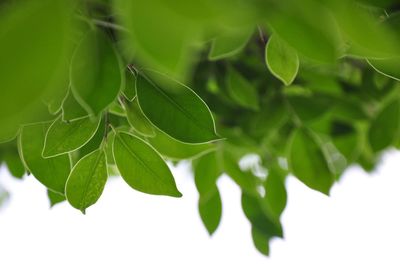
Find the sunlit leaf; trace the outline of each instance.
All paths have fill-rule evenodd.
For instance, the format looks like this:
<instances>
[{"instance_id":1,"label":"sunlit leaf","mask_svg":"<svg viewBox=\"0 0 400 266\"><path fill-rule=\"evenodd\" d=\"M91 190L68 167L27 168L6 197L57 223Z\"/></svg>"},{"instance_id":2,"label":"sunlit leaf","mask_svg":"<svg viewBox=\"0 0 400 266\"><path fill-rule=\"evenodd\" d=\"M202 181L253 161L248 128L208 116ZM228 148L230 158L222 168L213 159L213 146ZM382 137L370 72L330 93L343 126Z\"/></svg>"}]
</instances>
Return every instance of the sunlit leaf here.
<instances>
[{"instance_id":1,"label":"sunlit leaf","mask_svg":"<svg viewBox=\"0 0 400 266\"><path fill-rule=\"evenodd\" d=\"M211 60L217 60L226 58L234 55L240 52L245 46L249 40L253 32L253 28L245 28L243 29L239 29L228 31L222 35L218 36L213 40L210 51L208 57Z\"/></svg>"},{"instance_id":2,"label":"sunlit leaf","mask_svg":"<svg viewBox=\"0 0 400 266\"><path fill-rule=\"evenodd\" d=\"M291 84L294 80L297 74L299 67L299 59L296 51L288 45L275 34L269 38L269 39L265 48L265 58L267 66L270 71L274 76L280 80L287 86Z\"/></svg>"},{"instance_id":3,"label":"sunlit leaf","mask_svg":"<svg viewBox=\"0 0 400 266\"><path fill-rule=\"evenodd\" d=\"M181 197L182 195L176 187L175 181L170 170L159 154L149 145L140 139L127 133L120 132L115 135L113 146L113 152L116 164L124 180L133 188L137 190L148 194L165 195L175 197Z\"/></svg>"},{"instance_id":4,"label":"sunlit leaf","mask_svg":"<svg viewBox=\"0 0 400 266\"><path fill-rule=\"evenodd\" d=\"M65 201L66 199L64 195L57 193L54 192L50 190L47 190L47 195L49 200L50 206L51 208L60 203Z\"/></svg>"},{"instance_id":5,"label":"sunlit leaf","mask_svg":"<svg viewBox=\"0 0 400 266\"><path fill-rule=\"evenodd\" d=\"M85 213L86 208L96 203L102 193L108 177L105 152L101 149L98 149L87 155L79 160L72 170L68 178L66 185L66 191L65 191L67 200L73 207L80 210Z\"/></svg>"},{"instance_id":6,"label":"sunlit leaf","mask_svg":"<svg viewBox=\"0 0 400 266\"><path fill-rule=\"evenodd\" d=\"M152 137L156 135L154 127L146 117L143 113L138 103L137 97L130 102L125 102L124 105L126 111L126 115L129 123L136 132L144 136L147 136Z\"/></svg>"}]
</instances>

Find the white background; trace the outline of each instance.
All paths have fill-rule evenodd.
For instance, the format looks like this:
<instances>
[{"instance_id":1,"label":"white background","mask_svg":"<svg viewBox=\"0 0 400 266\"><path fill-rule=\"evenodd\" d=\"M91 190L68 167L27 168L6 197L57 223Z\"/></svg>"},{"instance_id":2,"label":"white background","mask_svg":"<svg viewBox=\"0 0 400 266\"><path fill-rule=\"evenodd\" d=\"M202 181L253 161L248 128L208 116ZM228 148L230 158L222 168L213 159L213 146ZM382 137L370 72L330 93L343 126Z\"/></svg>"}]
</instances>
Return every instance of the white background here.
<instances>
[{"instance_id":1,"label":"white background","mask_svg":"<svg viewBox=\"0 0 400 266\"><path fill-rule=\"evenodd\" d=\"M240 194L238 188L227 178L222 178L219 183L223 200L223 217L218 231L210 238L200 221L197 210L197 195L191 175L184 165L174 170L178 186L184 196L180 199L151 196L134 191L119 178L111 179L98 203L88 209L86 216L64 203L50 210L45 190L31 175L22 181L11 178L3 166L0 172L0 183L11 191L12 197L0 211L0 265L10 266L35 265L45 266L50 265L196 265L258 265L281 266L298 265L302 266L373 265L400 266L400 153L389 152L379 167L371 176L356 167L350 168L332 190L330 198L307 188L294 178L289 178L287 184L289 196L288 206L282 217L285 234L285 240L274 240L271 245L271 253L269 258L260 255L252 245L249 225L240 208Z\"/></svg>"}]
</instances>

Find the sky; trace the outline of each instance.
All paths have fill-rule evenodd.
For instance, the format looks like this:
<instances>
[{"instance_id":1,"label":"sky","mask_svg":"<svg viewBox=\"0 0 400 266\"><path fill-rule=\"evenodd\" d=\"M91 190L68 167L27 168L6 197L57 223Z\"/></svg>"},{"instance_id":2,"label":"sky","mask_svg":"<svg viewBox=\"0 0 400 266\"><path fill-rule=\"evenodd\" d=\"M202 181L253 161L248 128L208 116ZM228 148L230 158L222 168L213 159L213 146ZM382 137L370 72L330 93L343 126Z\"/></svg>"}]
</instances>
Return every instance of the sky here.
<instances>
[{"instance_id":1,"label":"sky","mask_svg":"<svg viewBox=\"0 0 400 266\"><path fill-rule=\"evenodd\" d=\"M367 174L357 167L352 167L346 171L340 182L334 186L330 198L309 189L293 177L287 179L288 205L282 217L285 239L272 240L270 258L259 254L251 243L250 226L240 208L240 191L228 177L221 178L218 183L223 201L223 217L219 228L213 236L209 237L200 220L197 209L197 192L186 164L173 169L179 189L185 195L180 199L147 195L133 190L120 178L110 179L101 198L95 205L87 209L87 215L82 214L65 203L50 208L44 187L30 175L22 181L11 178L4 166L0 170L0 183L11 192L11 198L0 211L0 265L14 266L29 265L53 266L76 265L192 265L264 265L275 266L300 265L315 266L360 265L367 266L371 265L400 266L400 192L400 152L389 151L373 174Z\"/></svg>"}]
</instances>

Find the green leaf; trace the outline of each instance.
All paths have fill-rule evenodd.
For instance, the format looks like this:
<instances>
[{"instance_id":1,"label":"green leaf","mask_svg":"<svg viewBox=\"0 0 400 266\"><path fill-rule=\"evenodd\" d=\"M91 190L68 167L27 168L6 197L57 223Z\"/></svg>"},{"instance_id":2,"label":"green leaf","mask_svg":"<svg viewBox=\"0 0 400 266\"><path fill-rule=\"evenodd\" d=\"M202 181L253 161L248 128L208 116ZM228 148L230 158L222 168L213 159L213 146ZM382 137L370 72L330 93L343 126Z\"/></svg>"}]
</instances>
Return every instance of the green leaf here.
<instances>
[{"instance_id":1,"label":"green leaf","mask_svg":"<svg viewBox=\"0 0 400 266\"><path fill-rule=\"evenodd\" d=\"M391 102L382 109L375 118L371 121L370 128L368 132L368 136L369 142L373 151L377 152L382 150L393 144L397 141L400 136L400 100L396 99L397 100Z\"/></svg>"},{"instance_id":2,"label":"green leaf","mask_svg":"<svg viewBox=\"0 0 400 266\"><path fill-rule=\"evenodd\" d=\"M152 137L155 136L155 130L153 126L146 117L143 113L138 103L137 97L131 102L126 102L124 103L124 107L126 111L126 115L129 123L136 132L144 136Z\"/></svg>"},{"instance_id":3,"label":"green leaf","mask_svg":"<svg viewBox=\"0 0 400 266\"><path fill-rule=\"evenodd\" d=\"M215 149L215 145L211 143L193 144L188 144L178 141L161 131L157 129L155 136L148 139L148 142L160 153L165 157L169 159L176 160L192 159L202 155L211 151Z\"/></svg>"},{"instance_id":4,"label":"green leaf","mask_svg":"<svg viewBox=\"0 0 400 266\"><path fill-rule=\"evenodd\" d=\"M66 199L64 195L57 193L54 192L50 190L47 190L47 194L50 204L50 206L51 208L57 204L58 204L65 201Z\"/></svg>"},{"instance_id":5,"label":"green leaf","mask_svg":"<svg viewBox=\"0 0 400 266\"><path fill-rule=\"evenodd\" d=\"M28 120L35 120L41 113L43 105L42 100L45 95L56 93L64 89L64 82L67 76L67 63L70 56L72 19L72 6L69 1L63 0L55 1L49 0L41 1L13 1L0 5L0 34L1 38L0 47L0 56L1 60L0 71L1 96L0 101L0 135ZM29 42L29 48L26 47Z\"/></svg>"},{"instance_id":6,"label":"green leaf","mask_svg":"<svg viewBox=\"0 0 400 266\"><path fill-rule=\"evenodd\" d=\"M260 200L257 196L252 196L246 193L242 193L241 204L242 202L242 208L247 219L251 222L252 226L265 235L272 237L276 236L279 237L283 237L283 232L280 224L273 219L267 215L261 206Z\"/></svg>"},{"instance_id":7,"label":"green leaf","mask_svg":"<svg viewBox=\"0 0 400 266\"><path fill-rule=\"evenodd\" d=\"M222 169L217 157L217 152L212 152L202 156L194 161L193 162L194 175L195 179L195 184L198 191L200 195L204 198L208 197L209 193L211 195L215 192L216 184L218 178L222 173Z\"/></svg>"},{"instance_id":8,"label":"green leaf","mask_svg":"<svg viewBox=\"0 0 400 266\"><path fill-rule=\"evenodd\" d=\"M236 102L241 106L253 110L259 110L259 100L257 91L255 87L245 78L237 71L230 67L227 76L228 92L232 99Z\"/></svg>"},{"instance_id":9,"label":"green leaf","mask_svg":"<svg viewBox=\"0 0 400 266\"><path fill-rule=\"evenodd\" d=\"M310 122L317 119L323 115L332 108L333 104L333 100L323 95L319 95L305 96L295 95L297 96L291 96L287 97L288 102L290 106L292 112L294 112L299 119L304 123Z\"/></svg>"},{"instance_id":10,"label":"green leaf","mask_svg":"<svg viewBox=\"0 0 400 266\"><path fill-rule=\"evenodd\" d=\"M228 30L223 33L215 38L212 43L210 51L208 56L209 60L218 60L230 57L242 51L246 45L250 38L253 32L253 28L245 28L243 29Z\"/></svg>"},{"instance_id":11,"label":"green leaf","mask_svg":"<svg viewBox=\"0 0 400 266\"><path fill-rule=\"evenodd\" d=\"M269 39L266 45L265 50L265 58L267 66L270 71L274 76L280 80L287 86L291 84L294 80L298 72L299 66L299 59L296 51L282 40L274 33Z\"/></svg>"},{"instance_id":12,"label":"green leaf","mask_svg":"<svg viewBox=\"0 0 400 266\"><path fill-rule=\"evenodd\" d=\"M146 117L158 128L172 137L183 142L190 143L200 143L209 142L217 139L218 137L215 132L214 120L208 107L205 103L194 91L182 84L171 79L164 75L155 72L151 72L153 81L143 75L138 75L136 82L136 88L139 104Z\"/></svg>"},{"instance_id":13,"label":"green leaf","mask_svg":"<svg viewBox=\"0 0 400 266\"><path fill-rule=\"evenodd\" d=\"M95 134L99 126L101 119L94 119L91 117L87 117L75 120L71 122L64 122L60 116L59 118L55 120L47 131L45 143L42 155L46 158L56 156L62 154L68 153L78 149L86 144Z\"/></svg>"},{"instance_id":14,"label":"green leaf","mask_svg":"<svg viewBox=\"0 0 400 266\"><path fill-rule=\"evenodd\" d=\"M313 189L328 195L331 187L333 184L335 179L334 175L329 167L326 157L316 138L311 132L306 129L298 129L293 132L289 147L288 160L289 168L294 175L307 186Z\"/></svg>"},{"instance_id":15,"label":"green leaf","mask_svg":"<svg viewBox=\"0 0 400 266\"><path fill-rule=\"evenodd\" d=\"M287 194L284 181L285 181L285 176L281 170L276 169L274 168L268 168L268 174L267 179L264 184L265 191L265 195L264 200L269 211L276 219L279 219L282 213L286 206L287 200Z\"/></svg>"},{"instance_id":16,"label":"green leaf","mask_svg":"<svg viewBox=\"0 0 400 266\"><path fill-rule=\"evenodd\" d=\"M199 212L201 219L207 230L211 236L217 229L220 223L222 214L222 204L220 194L216 186L211 196L205 197L200 196L198 204Z\"/></svg>"},{"instance_id":17,"label":"green leaf","mask_svg":"<svg viewBox=\"0 0 400 266\"><path fill-rule=\"evenodd\" d=\"M398 57L393 57L395 58L381 59L367 59L367 62L379 73L396 80L400 82L400 58Z\"/></svg>"},{"instance_id":18,"label":"green leaf","mask_svg":"<svg viewBox=\"0 0 400 266\"><path fill-rule=\"evenodd\" d=\"M103 149L98 149L80 159L71 171L66 184L66 197L68 202L75 208L80 210L84 213L88 207L96 203L102 193L108 177L106 157L105 153Z\"/></svg>"},{"instance_id":19,"label":"green leaf","mask_svg":"<svg viewBox=\"0 0 400 266\"><path fill-rule=\"evenodd\" d=\"M133 188L139 191L150 194L171 196L176 197L181 197L182 195L177 188L172 174L170 170L159 154L149 145L140 139L127 133L118 132L114 138L113 149L114 158L117 166L124 180Z\"/></svg>"},{"instance_id":20,"label":"green leaf","mask_svg":"<svg viewBox=\"0 0 400 266\"><path fill-rule=\"evenodd\" d=\"M78 103L73 94L71 90L69 90L68 94L66 97L63 102L62 109L62 117L63 121L71 121L82 118L88 116L88 112L85 111L82 106Z\"/></svg>"},{"instance_id":21,"label":"green leaf","mask_svg":"<svg viewBox=\"0 0 400 266\"><path fill-rule=\"evenodd\" d=\"M37 124L33 124L22 127L18 141L18 148L22 159L26 167L33 175L39 181L48 188L56 192L64 194L65 184L70 172L70 159L68 155L62 155L46 159L42 157L42 152L45 140L45 136L47 131L50 126L50 123L41 123Z\"/></svg>"},{"instance_id":22,"label":"green leaf","mask_svg":"<svg viewBox=\"0 0 400 266\"><path fill-rule=\"evenodd\" d=\"M269 245L269 241L270 237L263 233L255 227L253 226L251 230L251 232L253 243L257 250L261 253L267 256L269 255L269 250L270 252Z\"/></svg>"},{"instance_id":23,"label":"green leaf","mask_svg":"<svg viewBox=\"0 0 400 266\"><path fill-rule=\"evenodd\" d=\"M88 113L97 115L116 99L120 90L123 88L125 81L125 74L122 69L122 65L120 60L113 45L107 36L101 30L89 30L81 41L76 50L72 59L70 70L71 87L73 93L77 100L84 108Z\"/></svg>"},{"instance_id":24,"label":"green leaf","mask_svg":"<svg viewBox=\"0 0 400 266\"><path fill-rule=\"evenodd\" d=\"M135 86L136 80L136 76L128 67L125 72L125 80L126 80L124 89L122 92L126 99L130 101L134 101L133 100L136 96L136 90Z\"/></svg>"},{"instance_id":25,"label":"green leaf","mask_svg":"<svg viewBox=\"0 0 400 266\"><path fill-rule=\"evenodd\" d=\"M3 153L3 158L6 164L8 169L12 175L13 176L18 178L22 178L24 176L25 172L25 168L18 154L17 150L11 149L13 150L8 150L4 155Z\"/></svg>"}]
</instances>

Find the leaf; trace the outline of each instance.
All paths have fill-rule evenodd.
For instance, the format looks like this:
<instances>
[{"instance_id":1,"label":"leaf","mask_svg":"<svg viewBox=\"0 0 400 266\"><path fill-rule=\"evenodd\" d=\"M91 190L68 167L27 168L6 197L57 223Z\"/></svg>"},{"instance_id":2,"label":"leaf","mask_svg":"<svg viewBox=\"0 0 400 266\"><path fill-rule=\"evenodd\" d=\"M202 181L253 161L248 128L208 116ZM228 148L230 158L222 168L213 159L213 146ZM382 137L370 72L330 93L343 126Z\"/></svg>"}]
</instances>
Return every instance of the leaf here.
<instances>
[{"instance_id":1,"label":"leaf","mask_svg":"<svg viewBox=\"0 0 400 266\"><path fill-rule=\"evenodd\" d=\"M8 169L12 175L13 176L18 178L22 178L24 176L25 172L25 168L18 154L17 150L12 149L3 154L3 158L6 164Z\"/></svg>"},{"instance_id":2,"label":"leaf","mask_svg":"<svg viewBox=\"0 0 400 266\"><path fill-rule=\"evenodd\" d=\"M222 204L220 194L217 188L215 187L214 193L212 193L211 197L204 197L200 196L198 204L199 211L201 219L207 230L211 236L217 229L220 223L222 214Z\"/></svg>"},{"instance_id":3,"label":"leaf","mask_svg":"<svg viewBox=\"0 0 400 266\"><path fill-rule=\"evenodd\" d=\"M18 141L18 148L22 159L26 167L33 175L39 181L48 188L56 192L64 194L65 184L70 172L70 159L68 155L62 155L46 159L42 157L42 152L45 140L45 135L51 123L39 123L22 127Z\"/></svg>"},{"instance_id":4,"label":"leaf","mask_svg":"<svg viewBox=\"0 0 400 266\"><path fill-rule=\"evenodd\" d=\"M48 94L55 94L64 89L64 81L67 76L67 61L70 56L72 25L72 6L68 1L62 0L58 1L48 0L41 1L12 1L0 6L0 34L1 38L0 47L0 56L1 60L0 71L1 96L0 101L0 136L24 122L34 120L41 115L43 105L42 98ZM26 47L29 42L29 48Z\"/></svg>"},{"instance_id":5,"label":"leaf","mask_svg":"<svg viewBox=\"0 0 400 266\"><path fill-rule=\"evenodd\" d=\"M19 130L19 126L15 126L15 127L10 126L5 128L1 130L0 131L0 144L8 142L14 139L18 134Z\"/></svg>"},{"instance_id":6,"label":"leaf","mask_svg":"<svg viewBox=\"0 0 400 266\"><path fill-rule=\"evenodd\" d=\"M269 39L266 45L265 50L265 58L267 66L270 71L274 76L280 80L287 86L291 84L294 80L298 72L299 66L299 59L297 53L293 48L288 45L275 34L273 34Z\"/></svg>"},{"instance_id":7,"label":"leaf","mask_svg":"<svg viewBox=\"0 0 400 266\"><path fill-rule=\"evenodd\" d=\"M51 208L57 204L58 204L65 201L66 200L65 196L58 193L56 193L50 190L47 190L47 194L50 204L50 206Z\"/></svg>"},{"instance_id":8,"label":"leaf","mask_svg":"<svg viewBox=\"0 0 400 266\"><path fill-rule=\"evenodd\" d=\"M264 234L259 230L255 227L253 226L251 230L251 232L253 243L257 250L261 253L267 256L269 255L269 239L270 237Z\"/></svg>"},{"instance_id":9,"label":"leaf","mask_svg":"<svg viewBox=\"0 0 400 266\"><path fill-rule=\"evenodd\" d=\"M279 237L283 237L283 232L280 224L276 222L267 215L262 208L258 197L250 195L244 192L241 199L242 208L247 219L251 222L252 226L265 235L269 236L270 238L275 236Z\"/></svg>"},{"instance_id":10,"label":"leaf","mask_svg":"<svg viewBox=\"0 0 400 266\"><path fill-rule=\"evenodd\" d=\"M124 89L122 92L126 99L130 101L134 101L133 100L136 96L136 90L135 86L136 80L136 76L131 70L127 68L125 72L125 80L126 80Z\"/></svg>"},{"instance_id":11,"label":"leaf","mask_svg":"<svg viewBox=\"0 0 400 266\"><path fill-rule=\"evenodd\" d=\"M81 210L84 214L88 207L96 203L103 191L108 177L106 157L105 153L103 149L98 149L85 156L79 160L72 170L68 178L66 185L66 197L68 202L75 208Z\"/></svg>"},{"instance_id":12,"label":"leaf","mask_svg":"<svg viewBox=\"0 0 400 266\"><path fill-rule=\"evenodd\" d=\"M269 211L278 221L282 213L286 206L287 200L287 194L284 181L285 179L284 173L274 168L268 168L268 175L266 180L264 184L265 192L264 202L265 202Z\"/></svg>"},{"instance_id":13,"label":"leaf","mask_svg":"<svg viewBox=\"0 0 400 266\"><path fill-rule=\"evenodd\" d=\"M246 79L238 72L232 68L229 68L229 71L227 75L228 91L229 94L232 98L237 103L241 106L253 110L257 111L259 108L259 100L257 91L255 87Z\"/></svg>"},{"instance_id":14,"label":"leaf","mask_svg":"<svg viewBox=\"0 0 400 266\"><path fill-rule=\"evenodd\" d=\"M90 117L86 117L69 122L63 122L61 116L53 122L47 132L46 137L45 143L42 155L46 158L56 156L62 154L68 153L78 149L86 144L95 134L99 126L101 119L94 119Z\"/></svg>"},{"instance_id":15,"label":"leaf","mask_svg":"<svg viewBox=\"0 0 400 266\"><path fill-rule=\"evenodd\" d=\"M155 136L155 131L153 126L152 125L143 113L138 103L138 101L136 97L132 102L126 102L124 103L124 107L126 111L126 115L129 123L136 132L144 136L152 137Z\"/></svg>"},{"instance_id":16,"label":"leaf","mask_svg":"<svg viewBox=\"0 0 400 266\"><path fill-rule=\"evenodd\" d=\"M384 149L393 144L399 138L400 134L400 100L396 99L383 108L378 114L371 122L370 127L368 133L368 139L372 149L374 152L378 152Z\"/></svg>"},{"instance_id":17,"label":"leaf","mask_svg":"<svg viewBox=\"0 0 400 266\"><path fill-rule=\"evenodd\" d=\"M328 195L331 187L334 182L335 178L328 165L324 152L318 144L315 138L310 132L305 129L298 129L293 132L289 147L289 152L287 156L289 168L294 175L307 186L313 189Z\"/></svg>"},{"instance_id":18,"label":"leaf","mask_svg":"<svg viewBox=\"0 0 400 266\"><path fill-rule=\"evenodd\" d=\"M178 141L159 130L157 130L155 136L148 139L148 142L160 153L165 157L173 160L177 160L192 159L202 155L211 151L215 149L215 145L211 143L193 144L188 144Z\"/></svg>"},{"instance_id":19,"label":"leaf","mask_svg":"<svg viewBox=\"0 0 400 266\"><path fill-rule=\"evenodd\" d=\"M209 60L218 60L230 57L240 52L245 47L251 36L253 32L253 28L241 28L243 29L227 30L222 34L216 37L212 42L211 48L208 56Z\"/></svg>"},{"instance_id":20,"label":"leaf","mask_svg":"<svg viewBox=\"0 0 400 266\"><path fill-rule=\"evenodd\" d=\"M311 96L299 96L301 95L287 97L288 102L292 110L300 120L304 123L311 122L324 115L328 111L332 108L334 101L328 97L324 97L324 95L318 95L316 94Z\"/></svg>"},{"instance_id":21,"label":"leaf","mask_svg":"<svg viewBox=\"0 0 400 266\"><path fill-rule=\"evenodd\" d=\"M175 197L181 197L182 195L176 187L175 181L170 170L159 154L150 146L138 138L127 133L118 132L114 138L113 149L114 158L119 171L126 182L133 188L137 190L148 194L165 195Z\"/></svg>"},{"instance_id":22,"label":"leaf","mask_svg":"<svg viewBox=\"0 0 400 266\"><path fill-rule=\"evenodd\" d=\"M153 80L140 74L136 81L136 88L139 104L146 117L158 128L172 137L183 142L190 143L200 143L209 142L217 139L218 137L215 132L215 127L213 118L209 109L203 100L193 91L189 88L161 74L155 72L151 72Z\"/></svg>"},{"instance_id":23,"label":"leaf","mask_svg":"<svg viewBox=\"0 0 400 266\"><path fill-rule=\"evenodd\" d=\"M203 198L207 198L209 194L215 193L216 183L218 178L222 173L221 165L217 158L217 152L212 152L202 156L194 161L193 162L194 175L195 179L195 184L197 189L199 193Z\"/></svg>"},{"instance_id":24,"label":"leaf","mask_svg":"<svg viewBox=\"0 0 400 266\"><path fill-rule=\"evenodd\" d=\"M74 96L71 90L69 90L68 94L66 97L63 102L62 109L62 120L65 121L71 121L82 118L83 118L89 115L77 101Z\"/></svg>"},{"instance_id":25,"label":"leaf","mask_svg":"<svg viewBox=\"0 0 400 266\"><path fill-rule=\"evenodd\" d=\"M97 115L116 99L121 88L123 88L125 81L125 74L122 70L122 66L119 58L113 45L106 35L99 30L89 30L83 38L76 50L72 59L70 70L71 87L73 93L77 100L84 108L88 113Z\"/></svg>"},{"instance_id":26,"label":"leaf","mask_svg":"<svg viewBox=\"0 0 400 266\"><path fill-rule=\"evenodd\" d=\"M400 82L400 58L398 57L393 57L395 58L381 59L367 59L367 62L379 73L396 80Z\"/></svg>"}]
</instances>

